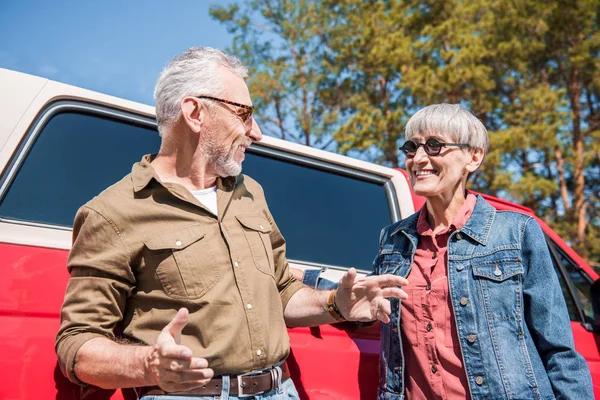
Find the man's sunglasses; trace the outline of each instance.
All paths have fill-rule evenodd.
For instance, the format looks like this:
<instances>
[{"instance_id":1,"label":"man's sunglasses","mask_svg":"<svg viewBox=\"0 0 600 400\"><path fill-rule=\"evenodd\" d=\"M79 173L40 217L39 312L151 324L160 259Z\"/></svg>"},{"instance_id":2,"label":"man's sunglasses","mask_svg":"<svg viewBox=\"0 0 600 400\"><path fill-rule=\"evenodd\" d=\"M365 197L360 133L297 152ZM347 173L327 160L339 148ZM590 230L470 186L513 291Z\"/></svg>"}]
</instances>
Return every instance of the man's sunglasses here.
<instances>
[{"instance_id":1,"label":"man's sunglasses","mask_svg":"<svg viewBox=\"0 0 600 400\"><path fill-rule=\"evenodd\" d=\"M195 96L196 98L201 99L206 99L216 101L230 105L232 105L242 109L243 110L238 110L235 113L242 121L247 127L252 127L252 118L254 107L239 103L227 100L209 96Z\"/></svg>"},{"instance_id":2,"label":"man's sunglasses","mask_svg":"<svg viewBox=\"0 0 600 400\"><path fill-rule=\"evenodd\" d=\"M432 156L437 156L441 152L442 148L450 146L462 148L469 148L471 147L467 144L449 143L443 142L435 138L430 138L424 143L419 143L415 141L411 140L406 141L399 149L399 150L403 151L406 157L410 158L414 157L419 147L423 146L424 149L427 155Z\"/></svg>"}]
</instances>

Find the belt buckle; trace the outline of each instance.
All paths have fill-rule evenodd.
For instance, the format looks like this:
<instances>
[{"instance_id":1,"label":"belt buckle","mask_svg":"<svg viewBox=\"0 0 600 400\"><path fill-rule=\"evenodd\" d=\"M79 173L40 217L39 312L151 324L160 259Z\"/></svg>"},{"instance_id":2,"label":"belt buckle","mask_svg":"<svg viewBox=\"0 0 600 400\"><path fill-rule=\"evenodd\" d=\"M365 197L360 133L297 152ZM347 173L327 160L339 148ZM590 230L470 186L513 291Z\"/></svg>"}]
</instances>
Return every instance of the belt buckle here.
<instances>
[{"instance_id":1,"label":"belt buckle","mask_svg":"<svg viewBox=\"0 0 600 400\"><path fill-rule=\"evenodd\" d=\"M237 380L238 392L237 397L241 398L250 397L252 396L261 394L267 392L263 390L259 392L251 393L245 393L244 390L245 385L243 382L243 378L247 376L261 375L263 372L258 373L254 372L248 372L250 373L241 374L237 376Z\"/></svg>"}]
</instances>

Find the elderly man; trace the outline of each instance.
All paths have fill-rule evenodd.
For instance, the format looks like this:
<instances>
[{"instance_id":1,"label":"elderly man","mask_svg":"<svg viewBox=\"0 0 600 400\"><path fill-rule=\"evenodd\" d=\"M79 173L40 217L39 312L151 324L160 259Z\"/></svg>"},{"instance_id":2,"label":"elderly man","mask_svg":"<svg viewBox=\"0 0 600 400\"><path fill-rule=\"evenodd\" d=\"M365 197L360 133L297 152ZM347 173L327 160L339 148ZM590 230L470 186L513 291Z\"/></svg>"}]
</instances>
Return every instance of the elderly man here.
<instances>
[{"instance_id":1,"label":"elderly man","mask_svg":"<svg viewBox=\"0 0 600 400\"><path fill-rule=\"evenodd\" d=\"M245 80L248 71L237 59L211 48L192 48L172 60L159 77L155 90L156 114L162 141L158 155L145 157L134 166L131 173L82 207L75 218L73 247L68 262L70 278L62 311L62 324L55 343L60 366L71 381L107 388L134 388L137 396L177 394L205 399L257 395L262 399L294 399L298 396L284 362L290 350L286 326L309 326L345 320L389 320L390 304L386 297L405 298L405 293L396 286L406 285L406 279L389 275L357 279L353 269L344 276L337 291L314 291L292 278L285 256L285 242L272 217L260 185L240 172L248 145L262 139L261 131L252 116L253 108Z\"/></svg>"}]
</instances>

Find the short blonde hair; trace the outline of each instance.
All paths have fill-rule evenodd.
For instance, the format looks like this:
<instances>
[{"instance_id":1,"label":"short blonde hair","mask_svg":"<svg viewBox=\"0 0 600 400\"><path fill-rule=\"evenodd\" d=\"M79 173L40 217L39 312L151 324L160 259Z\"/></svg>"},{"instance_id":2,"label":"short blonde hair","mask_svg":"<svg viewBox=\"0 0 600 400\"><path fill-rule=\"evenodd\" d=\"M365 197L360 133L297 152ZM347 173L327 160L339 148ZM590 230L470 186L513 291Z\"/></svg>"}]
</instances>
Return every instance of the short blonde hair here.
<instances>
[{"instance_id":1,"label":"short blonde hair","mask_svg":"<svg viewBox=\"0 0 600 400\"><path fill-rule=\"evenodd\" d=\"M420 110L411 117L408 122L405 129L405 136L407 140L419 134L426 134L437 133L450 136L457 143L467 144L472 148L483 148L484 154L487 153L489 146L489 136L487 130L481 121L472 113L458 104L451 104L443 103L428 106Z\"/></svg>"}]
</instances>

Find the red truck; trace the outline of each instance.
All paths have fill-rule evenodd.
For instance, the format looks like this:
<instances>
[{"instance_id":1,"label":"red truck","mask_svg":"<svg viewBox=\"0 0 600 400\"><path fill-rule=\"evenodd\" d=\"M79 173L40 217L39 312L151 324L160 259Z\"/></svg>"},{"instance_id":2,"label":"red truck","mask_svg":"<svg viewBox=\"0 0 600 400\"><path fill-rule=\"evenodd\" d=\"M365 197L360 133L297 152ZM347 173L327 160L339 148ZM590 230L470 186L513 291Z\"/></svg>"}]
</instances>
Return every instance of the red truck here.
<instances>
[{"instance_id":1,"label":"red truck","mask_svg":"<svg viewBox=\"0 0 600 400\"><path fill-rule=\"evenodd\" d=\"M78 397L80 388L67 382L58 369L54 348L54 338L59 326L59 312L68 278L66 262L71 242L72 220L79 206L128 173L143 154L157 152L160 143L152 107L0 68L0 274L0 400L69 399ZM323 276L335 282L350 266L368 274L377 251L380 228L409 215L422 206L424 200L412 194L403 171L393 169L272 138L266 137L261 143L252 145L245 156L244 172L262 183L272 212L288 243L288 257L292 266L303 269L324 269ZM375 399L378 382L379 323L369 326L342 323L314 328L289 329L292 351L288 360L294 381L303 399ZM598 275L546 224L536 217L543 229L568 306L577 349L588 361L592 374L596 396L600 399L600 358L598 342L600 330L595 330L591 288ZM495 207L534 215L532 211L513 203L485 196ZM118 390L111 398L122 398Z\"/></svg>"}]
</instances>

